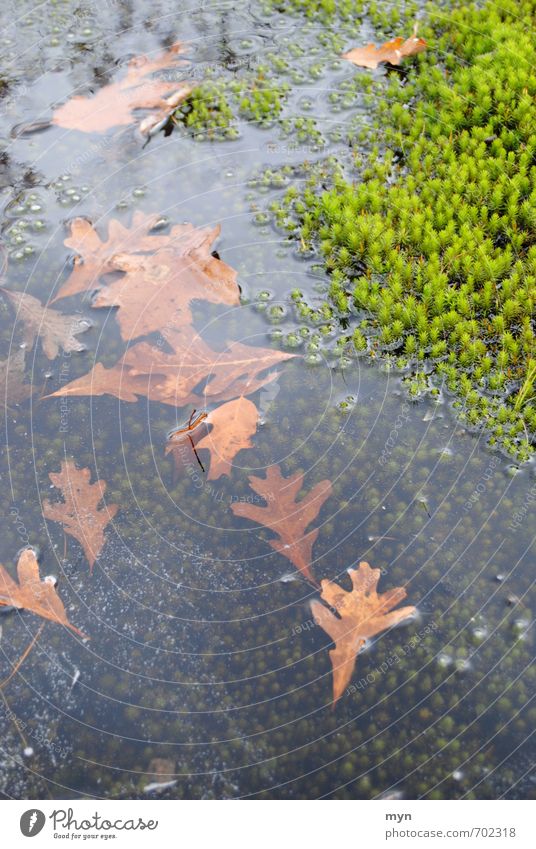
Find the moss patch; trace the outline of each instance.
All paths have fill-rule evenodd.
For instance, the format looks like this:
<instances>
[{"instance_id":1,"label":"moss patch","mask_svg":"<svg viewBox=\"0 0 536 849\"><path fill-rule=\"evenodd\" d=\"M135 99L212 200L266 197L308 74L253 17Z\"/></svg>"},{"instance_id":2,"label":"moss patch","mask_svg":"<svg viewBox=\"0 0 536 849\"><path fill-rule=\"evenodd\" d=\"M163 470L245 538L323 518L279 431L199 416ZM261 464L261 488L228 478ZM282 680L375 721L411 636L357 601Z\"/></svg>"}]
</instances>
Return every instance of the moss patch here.
<instances>
[{"instance_id":1,"label":"moss patch","mask_svg":"<svg viewBox=\"0 0 536 849\"><path fill-rule=\"evenodd\" d=\"M291 190L276 213L279 221L297 225L302 248L319 250L332 277L328 303L333 315L352 323L354 349L389 358L396 365L409 371L410 394L417 395L440 384L456 396L460 418L470 425L488 427L490 442L522 460L531 455L536 430L534 308L536 289L535 181L536 117L533 106L536 89L536 50L532 34L536 2L507 0L500 8L490 4L480 9L471 6L433 18L425 34L431 49L416 60L408 76L392 75L375 107L386 148L373 150L367 167L357 169L355 182L336 173L331 188L320 194L314 177L303 197Z\"/></svg>"},{"instance_id":2,"label":"moss patch","mask_svg":"<svg viewBox=\"0 0 536 849\"><path fill-rule=\"evenodd\" d=\"M196 89L186 103L181 106L173 117L174 123L184 125L192 136L200 141L234 139L240 135L239 122L246 121L262 126L268 126L279 117L288 88L287 84L266 77L260 68L254 76L250 74L238 79L206 80Z\"/></svg>"},{"instance_id":3,"label":"moss patch","mask_svg":"<svg viewBox=\"0 0 536 849\"><path fill-rule=\"evenodd\" d=\"M285 14L303 14L309 19L330 22L334 19L351 22L365 18L378 28L383 26L390 27L412 18L419 11L419 4L415 2L399 2L395 3L369 2L365 0L284 0L264 0L263 6L270 11L279 11Z\"/></svg>"}]
</instances>

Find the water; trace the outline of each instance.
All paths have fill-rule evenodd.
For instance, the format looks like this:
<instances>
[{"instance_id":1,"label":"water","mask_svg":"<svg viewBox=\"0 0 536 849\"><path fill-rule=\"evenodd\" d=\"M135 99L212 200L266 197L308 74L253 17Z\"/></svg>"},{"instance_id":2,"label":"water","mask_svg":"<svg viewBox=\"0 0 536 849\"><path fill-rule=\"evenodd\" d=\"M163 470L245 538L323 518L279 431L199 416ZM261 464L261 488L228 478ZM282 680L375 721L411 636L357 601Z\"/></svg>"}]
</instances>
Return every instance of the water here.
<instances>
[{"instance_id":1,"label":"water","mask_svg":"<svg viewBox=\"0 0 536 849\"><path fill-rule=\"evenodd\" d=\"M164 758L174 784L159 791L165 798L373 798L394 793L406 797L523 797L534 795L532 590L534 467L515 469L454 421L448 397L408 402L401 377L359 357L342 369L333 351L337 328L326 335L315 367L300 357L283 364L279 378L253 396L263 418L251 448L237 455L231 476L209 481L193 457L178 476L164 450L166 434L192 412L143 400L131 404L109 397L39 399L90 369L94 358L110 367L124 350L113 311L92 309L89 296L77 296L54 307L92 320L84 353L47 360L39 343L26 356L26 375L38 389L31 402L6 409L2 478L1 562L12 568L21 545L39 545L42 575L55 574L71 621L91 637L86 643L48 622L28 658L3 691L0 789L7 797L137 798L153 780L155 758ZM195 303L194 324L217 350L232 340L270 348L277 328L285 335L303 328L288 297L294 287L317 299L328 284L324 274L258 214L278 192L254 182L260 170L322 158L327 151L282 137L277 123L266 130L242 121L237 141L201 142L181 130L143 142L132 127L94 135L52 127L21 137L12 128L50 119L53 105L77 91L95 91L127 56L159 50L164 42L190 39L191 76L237 76L271 50L287 57L294 71L323 62L321 78L294 85L283 117L312 110L329 149L346 165L344 127L369 120L364 93L341 115L330 107L329 94L356 73L319 45L320 27L249 4L208 4L199 11L169 12L168 3L63 3L49 5L45 16L38 4L3 5L2 236L6 286L47 300L69 273L72 253L63 245L69 219L86 215L104 236L112 218L128 226L136 209L201 226L222 224L217 251L239 274L243 302L237 309ZM271 533L233 515L229 504L251 494L246 477L278 463L285 474L305 471L305 492L327 477L334 490L316 521L313 572L349 587L346 570L362 559L383 570L380 591L405 584L419 617L375 638L360 656L346 694L332 711L329 640L313 623L308 603L319 595L268 544ZM41 515L41 499L57 496L48 478L66 456L108 482L106 500L120 506L92 575L79 545ZM40 626L36 616L1 610L1 674L4 679ZM22 342L7 305L1 313L2 360ZM268 318L273 304L285 308L276 326ZM353 37L369 38L372 28L365 22ZM258 293L269 293L268 307L260 309ZM318 54L294 55L312 45ZM295 353L306 353L306 337Z\"/></svg>"}]
</instances>

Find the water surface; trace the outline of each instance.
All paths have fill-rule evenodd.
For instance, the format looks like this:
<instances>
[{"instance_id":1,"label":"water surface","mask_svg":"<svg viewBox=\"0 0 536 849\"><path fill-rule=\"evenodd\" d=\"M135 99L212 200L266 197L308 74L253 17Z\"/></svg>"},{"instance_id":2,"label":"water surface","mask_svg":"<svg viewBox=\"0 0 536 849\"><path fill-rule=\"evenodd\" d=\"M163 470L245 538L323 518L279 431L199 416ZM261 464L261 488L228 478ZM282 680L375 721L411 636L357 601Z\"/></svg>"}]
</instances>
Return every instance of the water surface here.
<instances>
[{"instance_id":1,"label":"water surface","mask_svg":"<svg viewBox=\"0 0 536 849\"><path fill-rule=\"evenodd\" d=\"M263 418L252 448L237 455L232 476L209 482L193 456L179 476L163 450L167 431L191 413L141 399L134 404L107 397L39 400L65 382L89 371L95 359L110 367L124 350L113 311L92 309L89 294L59 302L54 308L91 318L86 352L49 362L38 343L26 356L26 375L40 390L30 402L5 409L0 560L11 569L22 544L39 546L42 574L54 574L71 620L92 638L86 642L48 623L31 654L3 692L0 791L11 798L140 798L150 780L153 758L166 758L172 784L163 798L258 798L497 797L534 796L534 687L532 610L534 468L514 468L454 421L448 396L409 402L402 376L356 357L345 368L333 351L340 328L327 331L315 365L301 356L283 365L279 379L253 396ZM341 112L331 109L329 95L356 72L320 43L321 27L247 3L210 3L178 13L166 3L82 2L4 4L1 42L2 238L6 286L48 301L69 273L73 253L64 245L69 219L85 215L103 235L112 218L129 225L136 210L199 226L221 224L218 254L239 272L242 306L223 309L197 302L194 325L217 350L236 339L248 345L283 346L289 332L304 340L294 352L303 356L316 329L299 321L289 294L296 287L317 301L329 283L323 272L259 214L280 189L259 187L258 172L336 154L346 166L344 126L369 120L364 94ZM190 40L186 74L238 75L274 50L287 58L294 71L321 62L323 73L294 84L283 117L313 113L326 146L287 140L277 122L267 129L240 121L239 139L222 142L201 141L180 129L145 144L133 126L94 135L51 127L21 136L19 127L49 120L55 104L103 86L129 56L157 51L177 40ZM267 542L271 533L233 515L229 504L249 495L248 478L273 464L305 474L305 492L322 479L332 480L333 492L315 523L321 529L314 550L314 573L350 587L346 570L363 559L382 569L381 590L405 584L419 617L380 635L359 657L350 687L334 711L331 706L330 642L313 623L308 603L318 595ZM66 456L108 482L107 501L121 505L92 576L80 546L40 512L42 499L56 496L48 478ZM40 625L30 613L3 611L0 662L4 679ZM5 304L1 314L1 359L19 348L22 330ZM268 317L273 304L284 308L277 326ZM366 22L355 30L368 40L372 29Z\"/></svg>"}]
</instances>

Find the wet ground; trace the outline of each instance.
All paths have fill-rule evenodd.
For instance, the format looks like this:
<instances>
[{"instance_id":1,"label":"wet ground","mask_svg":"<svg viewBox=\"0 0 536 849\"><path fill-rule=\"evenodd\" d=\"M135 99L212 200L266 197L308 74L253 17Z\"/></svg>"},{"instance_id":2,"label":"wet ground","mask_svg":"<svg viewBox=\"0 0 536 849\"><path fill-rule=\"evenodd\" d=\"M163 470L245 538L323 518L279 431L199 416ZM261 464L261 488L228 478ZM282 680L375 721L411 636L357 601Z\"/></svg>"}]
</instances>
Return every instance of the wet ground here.
<instances>
[{"instance_id":1,"label":"wet ground","mask_svg":"<svg viewBox=\"0 0 536 849\"><path fill-rule=\"evenodd\" d=\"M238 271L243 305L227 309L196 302L194 324L216 348L231 340L304 354L283 365L280 377L253 396L263 418L251 448L237 455L232 476L209 482L194 459L179 476L163 450L167 431L191 413L142 399L130 404L113 398L39 399L90 369L94 359L111 366L124 349L112 311L92 309L89 296L76 296L57 307L92 319L84 353L49 361L38 344L26 356L26 375L39 390L32 400L6 409L2 477L2 563L12 568L21 545L39 546L42 574L55 574L71 620L92 638L86 643L49 622L27 660L2 692L0 791L10 797L138 797L151 782L153 758L165 758L172 786L160 792L164 798L330 798L535 796L534 729L533 540L534 466L512 467L454 421L448 396L409 402L401 377L357 356L348 361L335 348L341 328L306 326L295 313L290 292L299 287L311 300L325 291L328 281L318 264L268 223L263 210L281 189L279 180L258 180L260 172L334 155L347 166L348 132L368 122L367 91L352 88L356 70L337 61L334 41L321 26L252 4L208 3L179 15L165 3L133 3L3 4L0 109L3 285L48 300L69 272L73 253L63 245L69 219L86 215L103 234L112 218L129 225L135 210L158 214L172 223L221 224L218 255ZM53 127L22 135L19 128L51 119L54 104L101 87L129 56L160 50L178 39L191 41L184 73L198 79L238 77L274 54L289 64L284 75L291 88L281 119L264 128L239 120L237 139L210 142L180 128L145 142L132 127L92 135ZM229 504L249 493L247 475L279 463L286 474L305 471L305 489L328 477L334 492L319 514L314 573L349 586L346 570L362 559L383 570L380 590L405 584L419 617L381 635L359 656L351 686L332 711L329 641L312 620L308 602L318 595L267 542L271 533L233 515ZM79 545L41 515L41 500L54 494L48 477L66 456L108 482L107 500L121 505L92 576ZM36 616L0 610L2 680L40 626ZM19 347L22 333L5 304L0 315L1 360ZM287 121L297 114L314 118L320 136L298 137ZM374 35L367 21L340 33L344 47ZM300 186L306 170L295 169L282 180Z\"/></svg>"}]
</instances>

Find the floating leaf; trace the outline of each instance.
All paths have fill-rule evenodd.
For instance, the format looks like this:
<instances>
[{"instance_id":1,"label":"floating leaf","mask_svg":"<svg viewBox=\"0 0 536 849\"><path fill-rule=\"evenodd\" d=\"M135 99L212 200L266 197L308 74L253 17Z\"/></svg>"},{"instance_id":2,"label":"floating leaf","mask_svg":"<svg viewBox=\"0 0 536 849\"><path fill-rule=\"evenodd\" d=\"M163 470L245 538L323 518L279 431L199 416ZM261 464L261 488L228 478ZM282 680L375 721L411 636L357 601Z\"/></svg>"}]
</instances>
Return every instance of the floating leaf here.
<instances>
[{"instance_id":1,"label":"floating leaf","mask_svg":"<svg viewBox=\"0 0 536 849\"><path fill-rule=\"evenodd\" d=\"M196 84L189 81L169 80L169 71L183 64L179 57L182 48L180 44L176 44L153 59L143 56L134 57L128 64L127 73L119 80L103 86L91 97L76 95L54 111L52 123L58 126L83 132L101 132L114 127L132 124L137 120L134 111L140 109L151 110L150 120L141 121L140 131L147 134L153 126L174 111L178 105L190 96ZM151 78L150 75L161 70L168 70L168 79Z\"/></svg>"},{"instance_id":2,"label":"floating leaf","mask_svg":"<svg viewBox=\"0 0 536 849\"><path fill-rule=\"evenodd\" d=\"M392 65L400 65L403 59L423 52L427 47L427 42L423 39L416 36L416 28L411 37L405 40L400 36L377 47L371 43L363 47L355 48L341 55L343 58L358 66L375 69L382 63L388 63Z\"/></svg>"},{"instance_id":3,"label":"floating leaf","mask_svg":"<svg viewBox=\"0 0 536 849\"><path fill-rule=\"evenodd\" d=\"M11 291L0 287L5 296L9 298L17 311L17 315L24 323L24 342L31 349L34 343L36 335L41 336L44 354L52 360L58 355L60 348L67 353L84 351L87 347L74 337L85 332L91 327L91 321L76 315L65 315L56 311L43 306L39 300L29 294Z\"/></svg>"},{"instance_id":4,"label":"floating leaf","mask_svg":"<svg viewBox=\"0 0 536 849\"><path fill-rule=\"evenodd\" d=\"M99 504L104 496L107 486L103 479L90 484L91 473L89 469L77 469L73 461L68 460L62 463L60 473L50 473L49 477L55 487L61 490L65 502L52 503L47 500L43 501L43 514L46 518L63 524L64 531L79 541L85 553L92 572L94 563L104 546L104 530L120 508L115 504L107 504L99 508Z\"/></svg>"},{"instance_id":5,"label":"floating leaf","mask_svg":"<svg viewBox=\"0 0 536 849\"><path fill-rule=\"evenodd\" d=\"M83 633L69 622L64 606L56 592L54 579L45 578L42 582L39 573L39 566L35 553L32 549L28 548L22 551L19 557L17 567L18 583L12 579L5 567L0 564L0 605L12 606L19 609L25 609L41 617L63 625L69 628L83 638Z\"/></svg>"},{"instance_id":6,"label":"floating leaf","mask_svg":"<svg viewBox=\"0 0 536 849\"><path fill-rule=\"evenodd\" d=\"M297 569L312 583L316 583L311 571L312 549L319 532L318 528L306 532L307 528L318 515L322 506L331 494L332 489L330 480L324 480L316 484L310 492L298 502L296 499L303 485L304 474L296 473L287 478L283 477L279 465L267 467L265 479L249 475L250 487L265 500L267 506L259 506L246 502L235 502L230 506L236 516L247 518L273 530L280 539L268 541L272 547L290 560Z\"/></svg>"},{"instance_id":7,"label":"floating leaf","mask_svg":"<svg viewBox=\"0 0 536 849\"><path fill-rule=\"evenodd\" d=\"M117 254L110 261L111 269L124 272L123 276L109 285L100 289L93 302L93 307L118 307L118 321L123 339L128 340L168 327L177 328L191 323L192 317L190 306L191 301L199 299L230 306L238 306L240 297L236 272L229 266L212 255L210 251L212 244L220 232L220 227L208 228L195 228L191 225L183 225L179 235L179 228L174 228L176 237L171 245L151 255L137 254Z\"/></svg>"},{"instance_id":8,"label":"floating leaf","mask_svg":"<svg viewBox=\"0 0 536 849\"><path fill-rule=\"evenodd\" d=\"M25 366L25 353L24 349L19 348L6 359L0 362L0 391L4 400L7 405L17 404L25 400L32 395L34 391L34 387L30 384L23 382Z\"/></svg>"},{"instance_id":9,"label":"floating leaf","mask_svg":"<svg viewBox=\"0 0 536 849\"><path fill-rule=\"evenodd\" d=\"M190 225L181 225L171 229L170 233L151 233L161 219L156 213L151 216L137 210L133 216L130 228L125 227L120 221L113 219L108 223L108 238L103 241L93 225L87 219L79 217L69 222L70 235L63 243L75 252L72 272L51 302L97 287L100 277L115 270L111 263L112 258L117 254L128 252L150 252L169 246L170 242L179 238L183 228Z\"/></svg>"},{"instance_id":10,"label":"floating leaf","mask_svg":"<svg viewBox=\"0 0 536 849\"><path fill-rule=\"evenodd\" d=\"M189 326L178 331L164 330L162 335L173 350L169 354L159 346L141 342L131 347L116 365L107 370L99 363L87 374L64 386L48 397L98 395L109 394L125 401L135 401L140 396L176 407L191 406L201 408L210 403L220 402L251 394L277 376L277 371L262 376L263 372L296 355L273 350L247 346L237 342L233 343L223 352L216 352Z\"/></svg>"},{"instance_id":11,"label":"floating leaf","mask_svg":"<svg viewBox=\"0 0 536 849\"><path fill-rule=\"evenodd\" d=\"M218 479L223 475L231 476L232 462L239 451L252 446L251 436L255 434L258 420L258 410L254 403L243 397L236 399L218 407L206 416L205 420L206 424L212 425L211 431L203 437L201 441L196 442L196 449L209 449L211 459L208 480ZM173 452L178 443L183 444L185 436L191 438L190 432L182 430L177 433L171 438L166 447L166 453Z\"/></svg>"},{"instance_id":12,"label":"floating leaf","mask_svg":"<svg viewBox=\"0 0 536 849\"><path fill-rule=\"evenodd\" d=\"M393 608L406 598L406 590L402 587L396 587L378 596L376 589L380 576L380 569L372 569L367 562L361 562L358 568L348 570L354 588L348 592L329 580L321 580L321 597L337 614L318 601L311 601L311 608L316 624L323 628L335 644L335 648L330 650L330 657L333 669L333 706L338 701L351 678L355 665L357 655L368 639L397 624L414 614L416 607L408 606L392 611Z\"/></svg>"}]
</instances>

